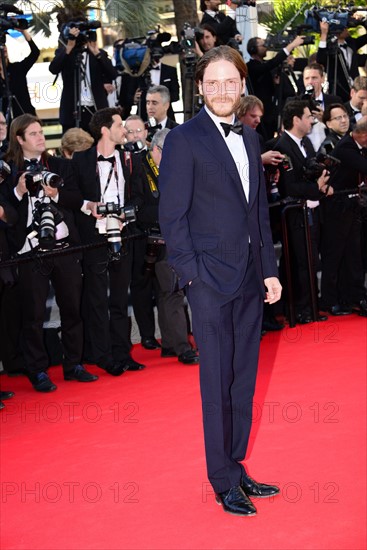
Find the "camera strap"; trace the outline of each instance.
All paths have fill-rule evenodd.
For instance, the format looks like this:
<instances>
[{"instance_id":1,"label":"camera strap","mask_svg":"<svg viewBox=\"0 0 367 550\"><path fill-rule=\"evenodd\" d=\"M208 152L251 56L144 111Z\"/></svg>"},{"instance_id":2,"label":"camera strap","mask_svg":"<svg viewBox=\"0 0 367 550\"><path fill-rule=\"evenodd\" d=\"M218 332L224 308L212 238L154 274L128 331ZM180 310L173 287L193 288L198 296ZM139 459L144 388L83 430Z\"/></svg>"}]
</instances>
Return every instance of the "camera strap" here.
<instances>
[{"instance_id":1,"label":"camera strap","mask_svg":"<svg viewBox=\"0 0 367 550\"><path fill-rule=\"evenodd\" d=\"M143 165L144 169L147 179L150 190L154 198L159 198L158 182L159 170L149 152L148 152L143 161Z\"/></svg>"},{"instance_id":2,"label":"camera strap","mask_svg":"<svg viewBox=\"0 0 367 550\"><path fill-rule=\"evenodd\" d=\"M113 162L111 162L111 164L109 172L105 186L103 192L101 189L101 201L104 202L104 197L109 187L112 176L113 172L114 173L116 185L117 193L117 194L119 198L118 177L116 166L116 160L117 159L113 158ZM98 172L98 163L97 166L97 175L100 182L100 175Z\"/></svg>"}]
</instances>

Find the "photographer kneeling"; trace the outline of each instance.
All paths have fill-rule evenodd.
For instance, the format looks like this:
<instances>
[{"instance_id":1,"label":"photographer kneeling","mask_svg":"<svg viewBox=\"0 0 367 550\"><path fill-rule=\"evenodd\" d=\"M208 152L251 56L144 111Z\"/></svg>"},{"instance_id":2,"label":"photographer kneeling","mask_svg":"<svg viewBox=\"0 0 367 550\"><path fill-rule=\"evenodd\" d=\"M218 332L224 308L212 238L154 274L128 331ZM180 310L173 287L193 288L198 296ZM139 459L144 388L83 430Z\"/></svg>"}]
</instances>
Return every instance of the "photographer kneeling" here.
<instances>
[{"instance_id":1,"label":"photographer kneeling","mask_svg":"<svg viewBox=\"0 0 367 550\"><path fill-rule=\"evenodd\" d=\"M194 364L199 362L198 354L191 348L187 338L187 323L184 305L184 294L182 290L173 291L174 283L174 274L167 261L166 247L160 232L158 217L159 191L158 176L164 143L166 136L170 130L166 128L156 132L152 140L150 150L143 161L144 175L144 203L138 212L138 220L141 227L148 231L148 241L146 253L146 271L155 272L159 287L158 294L158 317L162 338L162 344L161 357L177 357L179 361L185 364Z\"/></svg>"},{"instance_id":2,"label":"photographer kneeling","mask_svg":"<svg viewBox=\"0 0 367 550\"><path fill-rule=\"evenodd\" d=\"M9 148L4 158L10 165L12 171L4 183L9 201L18 213L18 222L8 230L9 244L12 253L21 257L27 255L78 243L78 236L74 222L73 212L82 205L82 197L76 185L71 163L63 159L50 156L45 152L46 146L41 121L34 115L24 114L14 119L10 128ZM80 314L82 278L79 254L58 255L42 259L39 253L36 261L20 262L18 267L23 319L24 356L29 377L35 390L47 393L56 389L46 372L49 362L43 339L43 324L50 282L53 286L60 311L62 344L64 356L63 365L65 380L74 380L85 382L97 380L98 377L87 372L81 364L83 340L83 329Z\"/></svg>"}]
</instances>

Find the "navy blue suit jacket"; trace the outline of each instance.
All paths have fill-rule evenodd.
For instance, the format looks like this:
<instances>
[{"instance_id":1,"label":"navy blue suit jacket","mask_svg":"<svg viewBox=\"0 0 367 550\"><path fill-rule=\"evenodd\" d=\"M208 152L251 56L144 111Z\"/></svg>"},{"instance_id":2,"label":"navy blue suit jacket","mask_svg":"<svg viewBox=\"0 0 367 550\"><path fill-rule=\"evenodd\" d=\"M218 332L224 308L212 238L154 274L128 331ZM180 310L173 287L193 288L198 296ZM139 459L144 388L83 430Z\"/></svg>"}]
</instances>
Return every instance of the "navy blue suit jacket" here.
<instances>
[{"instance_id":1,"label":"navy blue suit jacket","mask_svg":"<svg viewBox=\"0 0 367 550\"><path fill-rule=\"evenodd\" d=\"M160 169L160 201L159 218L162 232L167 244L168 260L177 273L181 289L196 277L223 294L236 293L244 278L248 259L250 241L260 285L264 290L264 278L277 275L277 269L268 217L268 207L257 133L245 126L243 137L249 160L249 205L246 199L236 165L222 136L206 111L202 109L198 115L184 124L172 130L166 137Z\"/></svg>"}]
</instances>

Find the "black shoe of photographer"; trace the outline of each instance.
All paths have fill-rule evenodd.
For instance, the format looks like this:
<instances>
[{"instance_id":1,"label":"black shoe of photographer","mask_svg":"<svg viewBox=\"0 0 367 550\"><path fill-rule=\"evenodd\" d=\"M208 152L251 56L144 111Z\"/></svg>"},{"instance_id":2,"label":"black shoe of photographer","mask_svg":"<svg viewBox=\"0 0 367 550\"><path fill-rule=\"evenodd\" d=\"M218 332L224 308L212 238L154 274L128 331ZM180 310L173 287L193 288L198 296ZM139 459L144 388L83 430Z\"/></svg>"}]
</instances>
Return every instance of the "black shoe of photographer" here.
<instances>
[{"instance_id":1,"label":"black shoe of photographer","mask_svg":"<svg viewBox=\"0 0 367 550\"><path fill-rule=\"evenodd\" d=\"M190 349L183 353L178 355L178 361L184 364L188 365L195 364L199 363L199 356L194 350Z\"/></svg>"},{"instance_id":2,"label":"black shoe of photographer","mask_svg":"<svg viewBox=\"0 0 367 550\"><path fill-rule=\"evenodd\" d=\"M367 317L367 299L363 299L359 301L359 303L352 307L353 312L354 312L361 316L366 317Z\"/></svg>"},{"instance_id":3,"label":"black shoe of photographer","mask_svg":"<svg viewBox=\"0 0 367 550\"><path fill-rule=\"evenodd\" d=\"M352 314L352 310L349 306L345 306L340 304L336 304L327 308L331 315L336 316L341 316L348 315Z\"/></svg>"},{"instance_id":4,"label":"black shoe of photographer","mask_svg":"<svg viewBox=\"0 0 367 550\"><path fill-rule=\"evenodd\" d=\"M256 508L246 494L245 494L240 486L235 486L237 487L233 487L227 491L220 493L216 493L215 497L217 504L222 505L224 511L229 514L247 517L256 515Z\"/></svg>"},{"instance_id":5,"label":"black shoe of photographer","mask_svg":"<svg viewBox=\"0 0 367 550\"><path fill-rule=\"evenodd\" d=\"M75 366L72 370L64 373L64 380L69 381L90 382L98 380L99 377L88 372L81 364Z\"/></svg>"},{"instance_id":6,"label":"black shoe of photographer","mask_svg":"<svg viewBox=\"0 0 367 550\"><path fill-rule=\"evenodd\" d=\"M11 398L15 395L14 392L8 391L0 391L0 400L6 400Z\"/></svg>"},{"instance_id":7,"label":"black shoe of photographer","mask_svg":"<svg viewBox=\"0 0 367 550\"><path fill-rule=\"evenodd\" d=\"M254 480L246 474L244 474L241 481L241 488L247 496L261 498L265 498L272 497L279 494L280 490L277 486L269 485L263 483L259 483Z\"/></svg>"},{"instance_id":8,"label":"black shoe of photographer","mask_svg":"<svg viewBox=\"0 0 367 550\"><path fill-rule=\"evenodd\" d=\"M125 362L116 362L106 365L108 366L103 367L105 371L113 376L119 376L121 375L128 370L128 365L125 364Z\"/></svg>"},{"instance_id":9,"label":"black shoe of photographer","mask_svg":"<svg viewBox=\"0 0 367 550\"><path fill-rule=\"evenodd\" d=\"M146 368L146 366L137 362L133 359L130 357L125 361L125 365L127 365L127 370L132 371L138 371L142 370Z\"/></svg>"},{"instance_id":10,"label":"black shoe of photographer","mask_svg":"<svg viewBox=\"0 0 367 550\"><path fill-rule=\"evenodd\" d=\"M161 346L157 340L153 337L148 337L150 338L142 338L141 341L142 347L147 350L154 350L159 349L162 347Z\"/></svg>"},{"instance_id":11,"label":"black shoe of photographer","mask_svg":"<svg viewBox=\"0 0 367 550\"><path fill-rule=\"evenodd\" d=\"M46 393L54 391L58 388L50 379L47 373L43 371L35 374L29 374L29 378L35 390L41 392Z\"/></svg>"}]
</instances>

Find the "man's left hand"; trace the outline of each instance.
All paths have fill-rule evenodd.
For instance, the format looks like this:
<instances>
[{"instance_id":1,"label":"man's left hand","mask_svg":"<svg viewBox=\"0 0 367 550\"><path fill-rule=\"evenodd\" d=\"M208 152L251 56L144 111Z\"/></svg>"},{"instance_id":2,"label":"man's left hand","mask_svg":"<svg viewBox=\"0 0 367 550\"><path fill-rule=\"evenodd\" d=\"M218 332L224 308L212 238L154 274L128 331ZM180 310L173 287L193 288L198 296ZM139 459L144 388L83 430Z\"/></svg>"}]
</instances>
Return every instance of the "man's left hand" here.
<instances>
[{"instance_id":1,"label":"man's left hand","mask_svg":"<svg viewBox=\"0 0 367 550\"><path fill-rule=\"evenodd\" d=\"M264 283L267 289L265 302L271 304L275 303L276 302L280 299L281 295L282 287L277 277L271 277L264 279Z\"/></svg>"},{"instance_id":2,"label":"man's left hand","mask_svg":"<svg viewBox=\"0 0 367 550\"><path fill-rule=\"evenodd\" d=\"M97 42L89 42L88 40L87 45L87 46L89 50L92 54L96 56L99 55L100 51Z\"/></svg>"},{"instance_id":3,"label":"man's left hand","mask_svg":"<svg viewBox=\"0 0 367 550\"><path fill-rule=\"evenodd\" d=\"M55 199L58 194L58 189L44 184L42 184L43 189L45 196L51 198L51 199Z\"/></svg>"}]
</instances>

